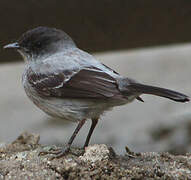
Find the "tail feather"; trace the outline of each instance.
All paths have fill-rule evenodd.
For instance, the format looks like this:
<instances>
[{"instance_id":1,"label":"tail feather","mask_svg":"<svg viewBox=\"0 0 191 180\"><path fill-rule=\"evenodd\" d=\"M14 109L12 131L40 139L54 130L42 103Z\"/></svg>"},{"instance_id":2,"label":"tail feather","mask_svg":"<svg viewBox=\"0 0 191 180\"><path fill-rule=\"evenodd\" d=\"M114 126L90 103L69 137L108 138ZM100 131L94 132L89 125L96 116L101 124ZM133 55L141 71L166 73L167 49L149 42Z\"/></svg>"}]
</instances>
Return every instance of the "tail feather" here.
<instances>
[{"instance_id":1,"label":"tail feather","mask_svg":"<svg viewBox=\"0 0 191 180\"><path fill-rule=\"evenodd\" d=\"M133 83L128 86L128 89L135 91L142 94L150 94L159 96L163 97L179 102L185 102L190 101L189 97L188 96L178 92L171 90L163 88L157 87L146 85L141 84L137 83Z\"/></svg>"}]
</instances>

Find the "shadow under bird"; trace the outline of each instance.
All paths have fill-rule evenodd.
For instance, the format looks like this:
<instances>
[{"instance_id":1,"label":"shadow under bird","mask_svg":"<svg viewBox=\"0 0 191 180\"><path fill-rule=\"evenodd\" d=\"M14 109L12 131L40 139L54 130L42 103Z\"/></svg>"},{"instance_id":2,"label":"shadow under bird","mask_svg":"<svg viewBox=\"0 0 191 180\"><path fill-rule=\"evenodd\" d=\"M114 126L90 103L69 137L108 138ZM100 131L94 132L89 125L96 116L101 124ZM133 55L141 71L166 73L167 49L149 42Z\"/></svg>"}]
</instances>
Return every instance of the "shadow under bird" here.
<instances>
[{"instance_id":1,"label":"shadow under bird","mask_svg":"<svg viewBox=\"0 0 191 180\"><path fill-rule=\"evenodd\" d=\"M136 99L143 102L140 95L145 94L149 94L164 97L179 102L185 102L190 100L189 97L181 93L166 89L142 84L132 79L122 76L110 68L98 61L91 55L79 49L69 35L62 31L54 28L42 27L38 27L24 33L15 43L8 44L3 48L14 48L22 55L26 63L25 69L22 78L22 82L27 95L33 103L45 112L53 117L57 117L72 121L79 122L67 145L62 150L58 152L56 157L59 157L70 151L71 145L77 134L87 119L91 119L93 121L85 142L84 147L88 146L90 138L99 119L102 114L113 107L129 103Z\"/></svg>"}]
</instances>

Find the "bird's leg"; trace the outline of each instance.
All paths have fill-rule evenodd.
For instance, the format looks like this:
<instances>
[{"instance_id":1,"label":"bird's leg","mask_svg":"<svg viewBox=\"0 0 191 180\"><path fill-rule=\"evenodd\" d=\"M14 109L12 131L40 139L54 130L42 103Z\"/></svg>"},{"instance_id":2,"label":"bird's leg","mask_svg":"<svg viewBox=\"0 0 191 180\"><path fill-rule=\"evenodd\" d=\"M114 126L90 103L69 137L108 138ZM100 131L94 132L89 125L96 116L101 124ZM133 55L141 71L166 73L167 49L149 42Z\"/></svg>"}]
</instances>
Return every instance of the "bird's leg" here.
<instances>
[{"instance_id":1,"label":"bird's leg","mask_svg":"<svg viewBox=\"0 0 191 180\"><path fill-rule=\"evenodd\" d=\"M61 150L56 156L56 157L60 157L63 156L70 151L70 148L73 142L73 141L78 133L80 129L81 129L84 124L86 120L87 119L85 119L81 120L78 124L78 125L72 135L70 139L69 140L67 145L61 149Z\"/></svg>"},{"instance_id":2,"label":"bird's leg","mask_svg":"<svg viewBox=\"0 0 191 180\"><path fill-rule=\"evenodd\" d=\"M57 155L54 157L58 158L63 156L70 151L70 146L71 148L72 143L79 131L82 127L84 124L86 120L87 119L84 119L80 121L79 122L76 128L68 142L68 144L60 150L59 150L55 152L44 153L47 154L53 154Z\"/></svg>"},{"instance_id":3,"label":"bird's leg","mask_svg":"<svg viewBox=\"0 0 191 180\"><path fill-rule=\"evenodd\" d=\"M88 146L91 136L97 124L98 120L98 118L96 118L92 119L91 129L90 127L90 129L87 137L84 145L84 148Z\"/></svg>"}]
</instances>

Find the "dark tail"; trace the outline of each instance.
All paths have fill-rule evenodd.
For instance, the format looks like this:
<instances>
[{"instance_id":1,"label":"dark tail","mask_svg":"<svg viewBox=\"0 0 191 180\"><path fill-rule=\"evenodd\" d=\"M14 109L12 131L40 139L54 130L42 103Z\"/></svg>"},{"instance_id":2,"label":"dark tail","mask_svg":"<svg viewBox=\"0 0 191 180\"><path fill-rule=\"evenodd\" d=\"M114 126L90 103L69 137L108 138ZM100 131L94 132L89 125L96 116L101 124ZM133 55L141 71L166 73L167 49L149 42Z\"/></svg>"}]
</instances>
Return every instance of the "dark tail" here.
<instances>
[{"instance_id":1,"label":"dark tail","mask_svg":"<svg viewBox=\"0 0 191 180\"><path fill-rule=\"evenodd\" d=\"M150 94L159 96L171 99L172 100L179 102L185 102L190 101L189 97L188 96L178 92L163 88L151 86L141 84L137 83L133 83L129 85L128 84L128 89L135 91L142 94Z\"/></svg>"}]
</instances>

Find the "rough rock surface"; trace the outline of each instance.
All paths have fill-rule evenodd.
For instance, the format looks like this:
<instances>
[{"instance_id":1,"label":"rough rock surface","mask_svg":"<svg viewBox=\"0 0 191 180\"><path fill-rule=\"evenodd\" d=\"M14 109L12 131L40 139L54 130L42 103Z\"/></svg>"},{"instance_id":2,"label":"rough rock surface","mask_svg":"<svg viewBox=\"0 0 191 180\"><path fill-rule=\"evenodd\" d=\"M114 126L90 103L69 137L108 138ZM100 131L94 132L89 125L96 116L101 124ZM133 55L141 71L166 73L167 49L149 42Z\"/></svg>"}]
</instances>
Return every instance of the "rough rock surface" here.
<instances>
[{"instance_id":1,"label":"rough rock surface","mask_svg":"<svg viewBox=\"0 0 191 180\"><path fill-rule=\"evenodd\" d=\"M191 154L175 156L168 153L157 153L153 152L141 153L135 153L131 152L126 148L127 153L123 156L118 155L110 148L105 145L93 145L86 148L84 154L82 154L83 150L75 148L72 149L70 153L60 159L52 158L55 156L51 154L43 154L39 152L59 150L58 147L43 146L38 144L39 136L25 132L18 137L17 140L10 144L0 144L0 179L33 179L37 180L44 179L125 179L191 179Z\"/></svg>"}]
</instances>

